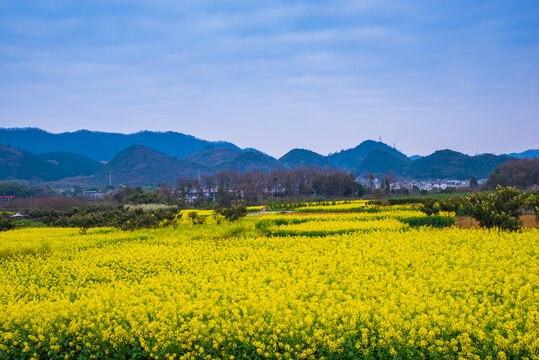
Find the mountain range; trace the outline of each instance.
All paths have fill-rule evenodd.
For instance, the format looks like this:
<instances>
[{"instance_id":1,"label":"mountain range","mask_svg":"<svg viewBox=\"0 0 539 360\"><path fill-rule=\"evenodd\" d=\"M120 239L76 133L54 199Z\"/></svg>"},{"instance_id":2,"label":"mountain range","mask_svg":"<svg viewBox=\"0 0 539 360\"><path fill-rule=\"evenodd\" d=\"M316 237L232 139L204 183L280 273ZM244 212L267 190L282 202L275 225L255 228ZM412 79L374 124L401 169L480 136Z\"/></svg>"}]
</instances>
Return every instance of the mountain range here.
<instances>
[{"instance_id":1,"label":"mountain range","mask_svg":"<svg viewBox=\"0 0 539 360\"><path fill-rule=\"evenodd\" d=\"M517 158L539 158L539 149L530 149L519 153L515 153L506 154L504 155L512 157Z\"/></svg>"},{"instance_id":2,"label":"mountain range","mask_svg":"<svg viewBox=\"0 0 539 360\"><path fill-rule=\"evenodd\" d=\"M36 128L0 128L0 140L1 144L28 151L37 154L52 152L65 151L85 156L96 161L107 161L113 158L119 152L132 145L142 145L170 155L180 158L201 150L207 146L213 146L240 149L235 145L228 142L213 142L200 139L193 136L175 132L160 132L142 131L131 134L111 133L83 130L55 134Z\"/></svg>"},{"instance_id":3,"label":"mountain range","mask_svg":"<svg viewBox=\"0 0 539 360\"><path fill-rule=\"evenodd\" d=\"M65 183L102 187L108 185L154 185L160 183L174 184L178 177L196 177L229 170L243 172L251 170L270 171L276 169L288 170L304 166L313 166L353 171L357 174L372 173L379 176L391 171L397 178L431 179L444 178L467 179L471 177L484 178L497 166L514 158L536 156L539 150L529 150L519 154L499 155L486 154L471 156L450 150L439 150L425 157L416 156L410 157L382 142L367 140L355 147L324 156L306 149L294 149L277 159L255 149L242 149L228 142L211 142L183 134L171 132L153 132L145 131L130 135L87 131L83 130L69 133L53 134L35 128L17 129L0 128L0 139L8 145L0 145L0 180L28 179L35 182L61 180Z\"/></svg>"}]
</instances>

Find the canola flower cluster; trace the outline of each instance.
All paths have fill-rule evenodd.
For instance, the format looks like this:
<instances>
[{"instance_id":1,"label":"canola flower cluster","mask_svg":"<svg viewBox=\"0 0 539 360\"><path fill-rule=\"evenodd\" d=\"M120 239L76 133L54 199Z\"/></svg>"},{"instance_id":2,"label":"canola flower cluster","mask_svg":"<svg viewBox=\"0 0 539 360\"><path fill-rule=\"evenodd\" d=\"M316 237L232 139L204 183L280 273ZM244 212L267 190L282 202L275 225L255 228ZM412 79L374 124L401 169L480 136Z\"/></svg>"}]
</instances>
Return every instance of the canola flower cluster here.
<instances>
[{"instance_id":1,"label":"canola flower cluster","mask_svg":"<svg viewBox=\"0 0 539 360\"><path fill-rule=\"evenodd\" d=\"M215 214L215 211L213 210L200 210L188 209L184 209L186 210L181 210L179 213L183 215L186 215L192 212L194 212L198 215L203 216L209 216Z\"/></svg>"},{"instance_id":2,"label":"canola flower cluster","mask_svg":"<svg viewBox=\"0 0 539 360\"><path fill-rule=\"evenodd\" d=\"M301 212L352 212L375 208L375 205L369 205L368 201L362 200L357 200L353 201L337 201L329 203L317 204L319 203L307 203L303 206L294 209L294 211Z\"/></svg>"},{"instance_id":3,"label":"canola flower cluster","mask_svg":"<svg viewBox=\"0 0 539 360\"><path fill-rule=\"evenodd\" d=\"M334 221L338 220L349 221L367 221L389 219L394 219L401 220L413 217L426 217L425 213L411 207L399 207L395 206L390 208L381 208L374 212L353 212L341 213L337 212L317 213L315 214L311 213L295 214L297 213L272 214L261 217L264 220L270 219L278 223L297 223L315 221ZM447 213L441 212L442 215L455 217L455 213Z\"/></svg>"},{"instance_id":4,"label":"canola flower cluster","mask_svg":"<svg viewBox=\"0 0 539 360\"><path fill-rule=\"evenodd\" d=\"M390 229L315 237L268 237L258 235L254 224L261 219L245 218L241 224L231 225L208 222L202 226L181 223L177 228L123 232L113 229L91 229L83 236L75 229L26 229L0 233L0 245L8 254L0 259L0 358L235 359L386 359L399 358L452 359L539 359L539 229L531 229L516 233L450 228L441 229L421 228L404 231ZM340 214L324 223L353 222L352 214ZM359 220L366 225L378 221L392 223L396 218ZM302 215L287 216L300 225L317 221L301 222ZM29 254L20 249L47 249ZM242 228L241 236L225 237L224 233L235 234Z\"/></svg>"},{"instance_id":5,"label":"canola flower cluster","mask_svg":"<svg viewBox=\"0 0 539 360\"><path fill-rule=\"evenodd\" d=\"M410 227L395 219L388 219L386 220L375 220L367 221L349 220L317 221L303 222L295 224L277 225L270 226L268 230L272 235L289 236L294 235L317 236L325 236L331 234L340 234L361 231L397 230L401 230Z\"/></svg>"}]
</instances>

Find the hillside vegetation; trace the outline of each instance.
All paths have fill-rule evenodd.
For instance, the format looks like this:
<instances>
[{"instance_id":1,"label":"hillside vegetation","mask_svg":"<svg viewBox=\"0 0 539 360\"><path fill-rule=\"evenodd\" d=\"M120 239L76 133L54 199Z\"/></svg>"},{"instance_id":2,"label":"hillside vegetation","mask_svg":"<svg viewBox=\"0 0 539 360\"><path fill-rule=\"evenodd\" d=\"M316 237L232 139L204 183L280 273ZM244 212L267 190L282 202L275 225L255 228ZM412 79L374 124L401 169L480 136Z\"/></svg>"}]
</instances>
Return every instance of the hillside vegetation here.
<instances>
[{"instance_id":1,"label":"hillside vegetation","mask_svg":"<svg viewBox=\"0 0 539 360\"><path fill-rule=\"evenodd\" d=\"M299 167L310 166L325 167L330 166L331 163L329 159L315 152L309 150L303 149L293 149L280 158L279 157L279 161L286 169L291 169Z\"/></svg>"},{"instance_id":2,"label":"hillside vegetation","mask_svg":"<svg viewBox=\"0 0 539 360\"><path fill-rule=\"evenodd\" d=\"M80 155L64 152L43 154L39 156L26 151L12 148L4 145L0 145L0 179L5 180L19 179L47 181L60 179L73 176L89 175L94 173L101 168L101 164L95 161Z\"/></svg>"},{"instance_id":3,"label":"hillside vegetation","mask_svg":"<svg viewBox=\"0 0 539 360\"><path fill-rule=\"evenodd\" d=\"M508 186L514 186L523 189L528 189L534 185L539 185L539 158L532 159L521 159L508 161L499 166L489 175L487 184L489 188L494 189L497 185Z\"/></svg>"},{"instance_id":4,"label":"hillside vegetation","mask_svg":"<svg viewBox=\"0 0 539 360\"><path fill-rule=\"evenodd\" d=\"M200 165L171 156L140 145L132 145L119 153L96 173L92 177L88 178L88 182L97 186L107 186L111 180L116 185L120 184L127 185L153 185L161 183L171 184L175 184L178 177L197 177L199 169L203 175L208 172L205 168Z\"/></svg>"}]
</instances>

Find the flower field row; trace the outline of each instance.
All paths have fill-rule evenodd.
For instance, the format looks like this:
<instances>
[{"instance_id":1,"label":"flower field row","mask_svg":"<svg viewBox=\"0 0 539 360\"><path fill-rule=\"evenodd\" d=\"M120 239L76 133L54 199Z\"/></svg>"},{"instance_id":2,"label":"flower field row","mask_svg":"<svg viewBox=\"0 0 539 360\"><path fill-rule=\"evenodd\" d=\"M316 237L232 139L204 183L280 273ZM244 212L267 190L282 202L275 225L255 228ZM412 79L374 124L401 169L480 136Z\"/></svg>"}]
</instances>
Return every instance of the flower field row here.
<instances>
[{"instance_id":1,"label":"flower field row","mask_svg":"<svg viewBox=\"0 0 539 360\"><path fill-rule=\"evenodd\" d=\"M332 221L336 220L355 221L364 221L390 219L397 219L399 220L411 217L425 217L425 214L415 209L408 209L404 210L400 209L394 209L390 210L380 210L376 212L359 212L347 213L331 212L315 214L307 213L298 214L294 213L265 215L262 219L271 219L280 223L297 223L311 221ZM447 214L450 216L454 216L454 214Z\"/></svg>"},{"instance_id":2,"label":"flower field row","mask_svg":"<svg viewBox=\"0 0 539 360\"><path fill-rule=\"evenodd\" d=\"M278 225L273 225L268 228L269 234L277 236L294 236L298 235L311 236L324 236L332 234L341 234L361 231L363 232L370 231L391 230L393 231L406 229L410 227L395 219L389 219L385 220L369 220L363 221L353 220L315 221Z\"/></svg>"}]
</instances>

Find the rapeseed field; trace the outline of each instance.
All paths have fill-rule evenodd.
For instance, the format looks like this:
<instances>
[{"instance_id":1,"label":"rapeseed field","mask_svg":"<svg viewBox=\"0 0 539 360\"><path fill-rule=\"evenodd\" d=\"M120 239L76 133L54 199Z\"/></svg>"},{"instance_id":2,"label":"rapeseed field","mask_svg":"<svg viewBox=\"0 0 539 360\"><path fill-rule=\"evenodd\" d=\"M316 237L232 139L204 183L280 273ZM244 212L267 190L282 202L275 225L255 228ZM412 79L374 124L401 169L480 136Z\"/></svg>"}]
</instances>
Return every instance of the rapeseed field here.
<instances>
[{"instance_id":1,"label":"rapeseed field","mask_svg":"<svg viewBox=\"0 0 539 360\"><path fill-rule=\"evenodd\" d=\"M174 227L126 232L111 228L91 229L83 235L77 229L59 228L23 229L0 233L0 359L59 359L101 358L132 359L539 359L539 229L529 229L518 232L491 232L481 229L411 227L401 221L408 211L411 216L419 216L415 210L401 207L386 212L343 214L298 214L251 216L230 225L210 216L202 226L183 221ZM278 236L272 233L277 230L286 232Z\"/></svg>"}]
</instances>

